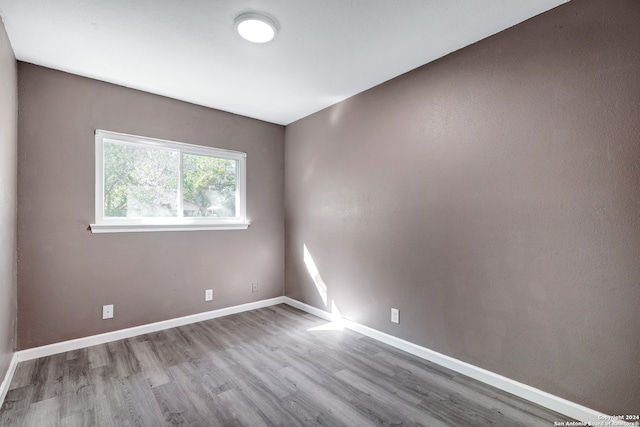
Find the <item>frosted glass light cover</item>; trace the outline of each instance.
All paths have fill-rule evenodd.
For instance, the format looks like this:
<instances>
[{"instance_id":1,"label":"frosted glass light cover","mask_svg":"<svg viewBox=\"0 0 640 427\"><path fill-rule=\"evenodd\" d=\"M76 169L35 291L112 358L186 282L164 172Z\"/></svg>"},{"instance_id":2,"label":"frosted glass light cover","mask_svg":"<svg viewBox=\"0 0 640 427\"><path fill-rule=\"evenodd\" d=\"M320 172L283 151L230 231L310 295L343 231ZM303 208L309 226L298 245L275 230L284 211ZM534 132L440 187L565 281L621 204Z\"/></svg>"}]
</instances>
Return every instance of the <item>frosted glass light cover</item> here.
<instances>
[{"instance_id":1,"label":"frosted glass light cover","mask_svg":"<svg viewBox=\"0 0 640 427\"><path fill-rule=\"evenodd\" d=\"M276 25L268 18L258 14L242 14L236 20L236 29L240 36L249 41L256 43L265 43L273 40L276 34Z\"/></svg>"}]
</instances>

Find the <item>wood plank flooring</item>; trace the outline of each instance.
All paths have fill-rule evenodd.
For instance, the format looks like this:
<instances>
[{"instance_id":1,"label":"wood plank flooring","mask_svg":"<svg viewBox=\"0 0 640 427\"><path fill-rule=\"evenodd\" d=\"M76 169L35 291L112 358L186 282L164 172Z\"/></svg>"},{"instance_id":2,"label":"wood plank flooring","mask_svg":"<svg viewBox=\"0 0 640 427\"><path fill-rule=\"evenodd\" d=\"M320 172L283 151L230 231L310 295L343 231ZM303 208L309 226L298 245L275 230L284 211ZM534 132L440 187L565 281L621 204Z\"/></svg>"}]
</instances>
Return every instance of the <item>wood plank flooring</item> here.
<instances>
[{"instance_id":1,"label":"wood plank flooring","mask_svg":"<svg viewBox=\"0 0 640 427\"><path fill-rule=\"evenodd\" d=\"M552 426L555 421L568 421L565 417L351 331L326 329L328 322L285 305L278 305L20 363L0 412L0 426L288 426L307 425L338 426L513 426Z\"/></svg>"}]
</instances>

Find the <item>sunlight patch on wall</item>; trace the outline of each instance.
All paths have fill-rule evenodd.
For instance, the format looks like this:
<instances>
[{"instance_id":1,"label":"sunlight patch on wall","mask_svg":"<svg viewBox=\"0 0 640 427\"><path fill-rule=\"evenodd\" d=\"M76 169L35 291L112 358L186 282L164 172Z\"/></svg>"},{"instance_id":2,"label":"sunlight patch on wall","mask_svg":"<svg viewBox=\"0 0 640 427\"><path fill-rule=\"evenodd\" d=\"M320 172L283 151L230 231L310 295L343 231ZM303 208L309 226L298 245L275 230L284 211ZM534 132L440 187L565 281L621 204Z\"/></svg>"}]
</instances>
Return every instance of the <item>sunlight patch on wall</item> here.
<instances>
[{"instance_id":1,"label":"sunlight patch on wall","mask_svg":"<svg viewBox=\"0 0 640 427\"><path fill-rule=\"evenodd\" d=\"M303 258L309 274L315 285L318 293L322 299L325 307L330 308L331 317L331 321L322 325L308 329L308 331L339 331L343 330L345 326L345 322L340 311L335 303L332 299L329 307L328 301L328 289L305 243L303 246Z\"/></svg>"},{"instance_id":2,"label":"sunlight patch on wall","mask_svg":"<svg viewBox=\"0 0 640 427\"><path fill-rule=\"evenodd\" d=\"M304 252L303 259L308 271L326 308L327 306L327 288L325 283L320 274L316 265L307 248L306 244L304 244Z\"/></svg>"}]
</instances>

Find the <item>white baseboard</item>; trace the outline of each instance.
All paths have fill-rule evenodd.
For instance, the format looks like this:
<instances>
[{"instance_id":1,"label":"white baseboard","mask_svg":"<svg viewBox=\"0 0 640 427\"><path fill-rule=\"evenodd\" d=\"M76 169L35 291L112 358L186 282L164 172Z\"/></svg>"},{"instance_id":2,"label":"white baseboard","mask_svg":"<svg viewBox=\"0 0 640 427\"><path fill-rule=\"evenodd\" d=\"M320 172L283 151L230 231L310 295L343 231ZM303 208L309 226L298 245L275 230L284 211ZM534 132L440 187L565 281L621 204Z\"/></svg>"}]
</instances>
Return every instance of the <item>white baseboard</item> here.
<instances>
[{"instance_id":1,"label":"white baseboard","mask_svg":"<svg viewBox=\"0 0 640 427\"><path fill-rule=\"evenodd\" d=\"M284 303L284 296L214 310L187 316L119 330L105 333L61 342L43 346L18 351L16 354L18 362L35 359L91 346L110 342L176 327L243 312Z\"/></svg>"},{"instance_id":2,"label":"white baseboard","mask_svg":"<svg viewBox=\"0 0 640 427\"><path fill-rule=\"evenodd\" d=\"M384 343L472 378L485 383L549 409L585 423L601 423L605 420L612 420L609 416L586 407L495 373L426 348L346 319L341 319L341 323L349 329ZM329 321L335 320L334 315L325 311L306 304L288 297L284 297L284 302L291 306Z\"/></svg>"},{"instance_id":3,"label":"white baseboard","mask_svg":"<svg viewBox=\"0 0 640 427\"><path fill-rule=\"evenodd\" d=\"M298 309L321 318L328 321L333 321L333 315L328 312L314 307L306 304L294 299L288 297L284 297L284 303Z\"/></svg>"},{"instance_id":4,"label":"white baseboard","mask_svg":"<svg viewBox=\"0 0 640 427\"><path fill-rule=\"evenodd\" d=\"M607 415L495 373L448 356L346 319L339 318L340 322L349 329L404 351L505 391L572 418L587 423L595 423L612 419ZM4 400L18 362L29 360L132 337L220 317L284 303L328 321L338 321L335 315L288 297L278 297L270 299L258 301L144 325L19 351L14 354L10 366L0 387L0 406Z\"/></svg>"},{"instance_id":5,"label":"white baseboard","mask_svg":"<svg viewBox=\"0 0 640 427\"><path fill-rule=\"evenodd\" d=\"M3 380L0 384L0 408L4 402L7 393L18 363L17 353L14 353L11 360L7 371Z\"/></svg>"}]
</instances>

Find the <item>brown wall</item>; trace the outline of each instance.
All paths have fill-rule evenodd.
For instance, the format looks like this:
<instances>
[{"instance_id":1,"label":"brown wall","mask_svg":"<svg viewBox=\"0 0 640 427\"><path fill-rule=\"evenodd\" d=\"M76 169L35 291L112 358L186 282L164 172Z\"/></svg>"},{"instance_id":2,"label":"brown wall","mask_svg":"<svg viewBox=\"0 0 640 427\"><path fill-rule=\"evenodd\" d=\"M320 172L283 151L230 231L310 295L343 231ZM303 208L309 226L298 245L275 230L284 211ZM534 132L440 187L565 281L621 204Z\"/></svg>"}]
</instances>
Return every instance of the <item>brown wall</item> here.
<instances>
[{"instance_id":1,"label":"brown wall","mask_svg":"<svg viewBox=\"0 0 640 427\"><path fill-rule=\"evenodd\" d=\"M303 249L305 244L328 288L328 306L333 301L345 317L595 409L612 414L640 413L640 321L640 78L640 2L631 0L609 1L584 0L572 2L287 126L285 139L286 295L321 308L326 308L304 264ZM390 324L390 307L400 308L400 325Z\"/></svg>"},{"instance_id":2,"label":"brown wall","mask_svg":"<svg viewBox=\"0 0 640 427\"><path fill-rule=\"evenodd\" d=\"M18 347L22 349L283 295L284 286L283 127L24 63L19 63L19 98L20 102L18 166L18 279ZM96 128L247 152L247 215L253 225L247 230L144 233L92 234L87 228L94 220L94 132ZM101 320L103 304L114 304L115 319ZM206 288L214 288L214 302L205 303L203 293ZM258 280L259 293L251 293L251 282Z\"/></svg>"},{"instance_id":3,"label":"brown wall","mask_svg":"<svg viewBox=\"0 0 640 427\"><path fill-rule=\"evenodd\" d=\"M17 98L17 64L3 24L0 18L0 383L3 380L16 346L16 215L17 133L17 117L18 111Z\"/></svg>"}]
</instances>

